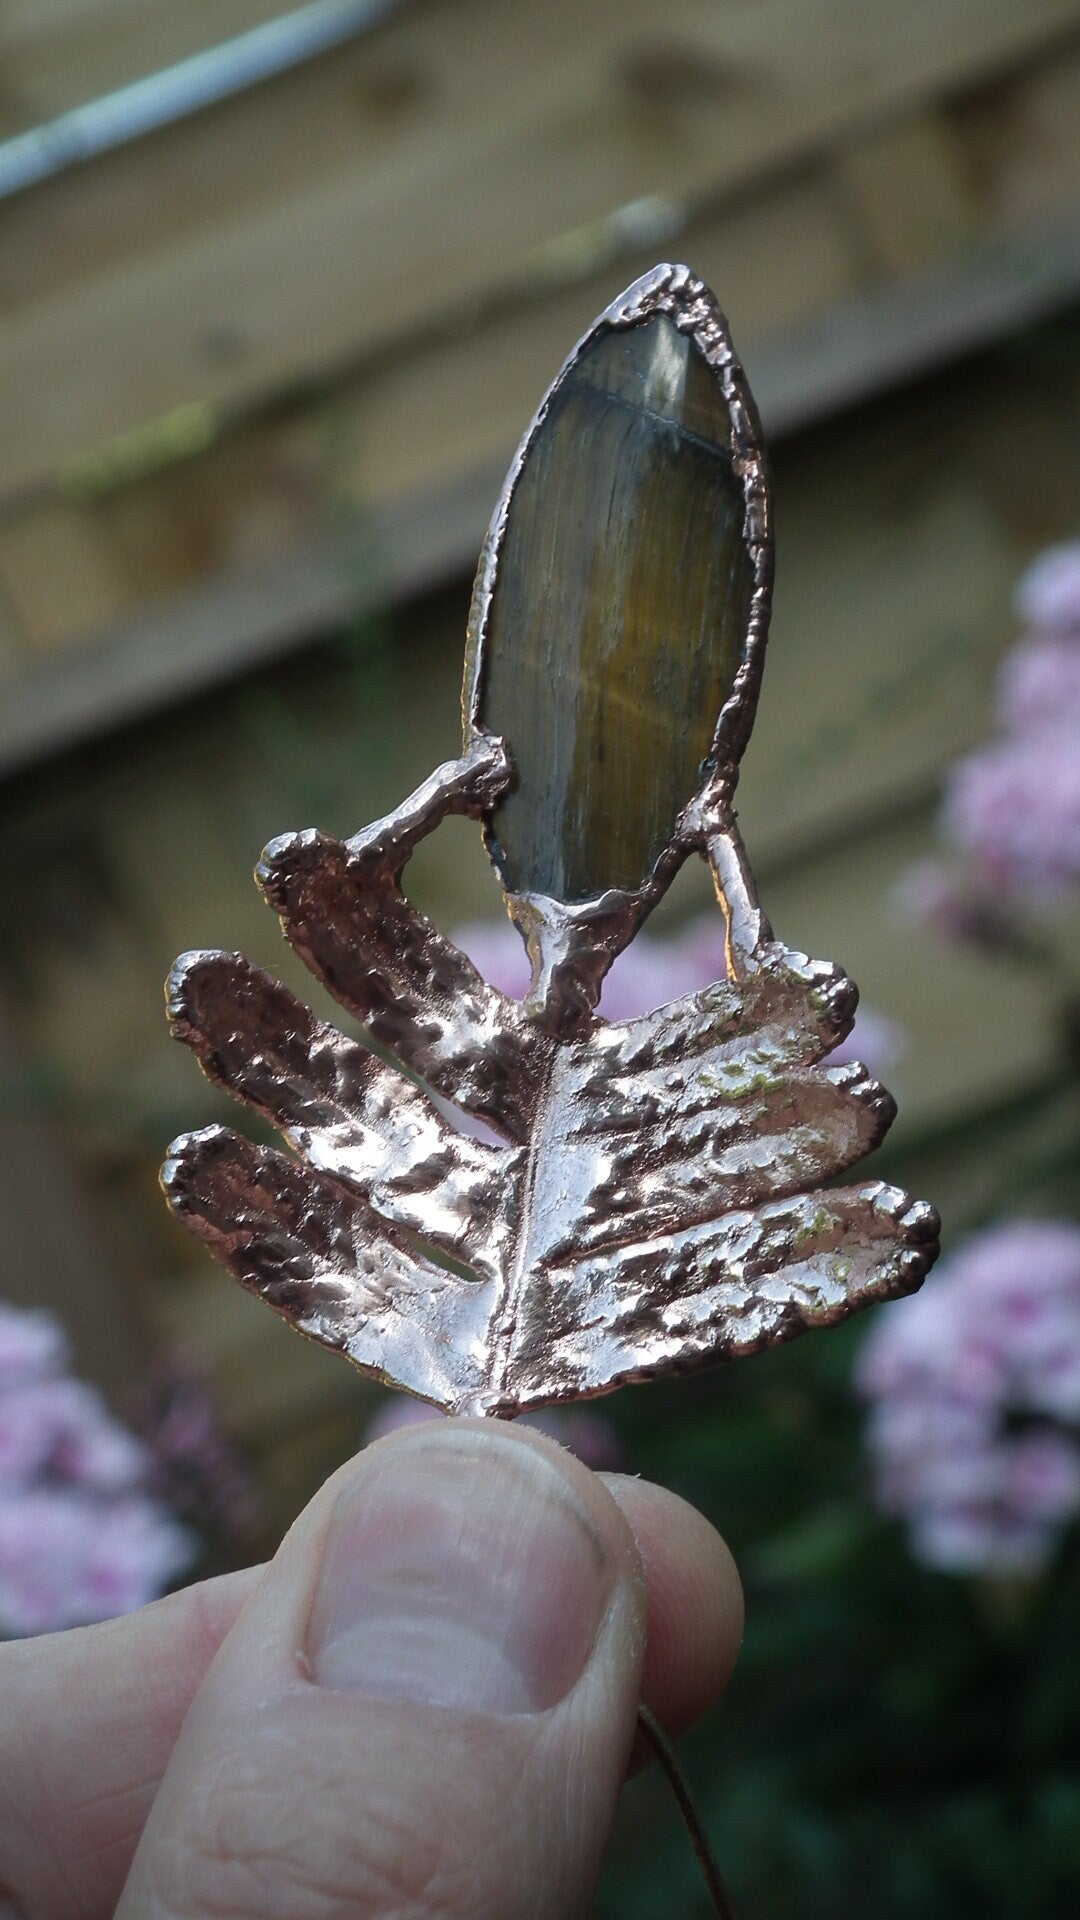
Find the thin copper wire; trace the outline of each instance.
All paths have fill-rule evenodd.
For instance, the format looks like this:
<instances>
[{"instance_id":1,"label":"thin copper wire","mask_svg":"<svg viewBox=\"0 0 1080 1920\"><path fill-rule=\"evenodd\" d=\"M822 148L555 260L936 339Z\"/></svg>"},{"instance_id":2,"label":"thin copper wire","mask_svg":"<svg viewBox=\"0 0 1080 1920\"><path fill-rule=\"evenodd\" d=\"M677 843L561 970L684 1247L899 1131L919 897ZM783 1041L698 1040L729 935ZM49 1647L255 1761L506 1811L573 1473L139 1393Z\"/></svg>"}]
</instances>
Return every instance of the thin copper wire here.
<instances>
[{"instance_id":1,"label":"thin copper wire","mask_svg":"<svg viewBox=\"0 0 1080 1920\"><path fill-rule=\"evenodd\" d=\"M638 1710L638 1723L673 1791L685 1824L715 1912L723 1920L735 1920L734 1909L708 1836L687 1780L673 1746L649 1708L642 1703Z\"/></svg>"}]
</instances>

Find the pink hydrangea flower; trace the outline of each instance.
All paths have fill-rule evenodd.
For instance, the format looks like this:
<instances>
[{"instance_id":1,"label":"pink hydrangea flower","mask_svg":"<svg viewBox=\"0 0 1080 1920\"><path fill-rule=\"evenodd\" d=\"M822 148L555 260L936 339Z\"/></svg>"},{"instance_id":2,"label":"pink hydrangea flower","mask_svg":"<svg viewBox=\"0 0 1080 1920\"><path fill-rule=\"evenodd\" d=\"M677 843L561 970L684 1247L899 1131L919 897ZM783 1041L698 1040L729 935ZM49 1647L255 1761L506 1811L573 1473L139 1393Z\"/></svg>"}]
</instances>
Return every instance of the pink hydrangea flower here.
<instances>
[{"instance_id":1,"label":"pink hydrangea flower","mask_svg":"<svg viewBox=\"0 0 1080 1920\"><path fill-rule=\"evenodd\" d=\"M902 884L899 902L951 939L1006 951L1019 946L1010 904L1056 905L1080 883L1080 541L1046 551L1032 566L1017 587L1017 608L1029 629L1004 658L998 683L999 736L955 764L947 778L941 818L944 834L963 864L956 874L933 862L918 863Z\"/></svg>"},{"instance_id":2,"label":"pink hydrangea flower","mask_svg":"<svg viewBox=\"0 0 1080 1920\"><path fill-rule=\"evenodd\" d=\"M1061 896L1080 881L1080 722L1066 716L1031 733L997 740L956 764L947 783L943 813L944 830L954 846L971 861L978 877L990 887L1003 886L1017 894L1045 900Z\"/></svg>"},{"instance_id":3,"label":"pink hydrangea flower","mask_svg":"<svg viewBox=\"0 0 1080 1920\"><path fill-rule=\"evenodd\" d=\"M947 1508L929 1508L912 1523L912 1547L922 1562L941 1571L960 1574L991 1573L996 1576L1034 1576L1042 1570L1047 1558L1047 1535L1045 1526L1007 1509L991 1513L985 1506L973 1505L966 1507L957 1505Z\"/></svg>"},{"instance_id":4,"label":"pink hydrangea flower","mask_svg":"<svg viewBox=\"0 0 1080 1920\"><path fill-rule=\"evenodd\" d=\"M1051 632L1080 633L1080 541L1071 541L1051 547L1038 556L1021 578L1015 591L1015 607L1022 621L1034 628Z\"/></svg>"},{"instance_id":5,"label":"pink hydrangea flower","mask_svg":"<svg viewBox=\"0 0 1080 1920\"><path fill-rule=\"evenodd\" d=\"M87 1384L66 1376L32 1382L0 1395L0 1484L29 1480L45 1473L102 1492L124 1492L141 1481L150 1462L146 1449L108 1413L98 1393Z\"/></svg>"},{"instance_id":6,"label":"pink hydrangea flower","mask_svg":"<svg viewBox=\"0 0 1080 1920\"><path fill-rule=\"evenodd\" d=\"M1031 1572L1047 1563L1062 1527L1080 1511L1080 1227L1063 1222L1012 1221L973 1236L914 1298L883 1311L861 1352L856 1384L871 1406L867 1432L880 1506L907 1521L915 1553L927 1563L955 1572Z\"/></svg>"},{"instance_id":7,"label":"pink hydrangea flower","mask_svg":"<svg viewBox=\"0 0 1080 1920\"><path fill-rule=\"evenodd\" d=\"M148 1489L153 1460L148 1449L111 1415L97 1389L62 1372L68 1361L67 1341L52 1315L0 1306L0 1634L28 1634L103 1619L138 1606L157 1595L191 1561L194 1542Z\"/></svg>"},{"instance_id":8,"label":"pink hydrangea flower","mask_svg":"<svg viewBox=\"0 0 1080 1920\"><path fill-rule=\"evenodd\" d=\"M87 1500L76 1487L45 1485L0 1493L0 1621L8 1634L29 1635L74 1625L95 1623L133 1610L157 1594L190 1563L191 1539L154 1500L134 1494L104 1505Z\"/></svg>"},{"instance_id":9,"label":"pink hydrangea flower","mask_svg":"<svg viewBox=\"0 0 1080 1920\"><path fill-rule=\"evenodd\" d=\"M1080 732L1080 631L1072 635L1036 634L1025 637L1012 648L1003 661L998 680L998 707L1001 726L1013 734L1027 735L1048 726L1067 724L1076 738Z\"/></svg>"},{"instance_id":10,"label":"pink hydrangea flower","mask_svg":"<svg viewBox=\"0 0 1080 1920\"><path fill-rule=\"evenodd\" d=\"M53 1317L44 1311L18 1308L5 1305L0 1308L0 1393L11 1385L45 1378L59 1371L68 1361L68 1345L62 1329Z\"/></svg>"}]
</instances>

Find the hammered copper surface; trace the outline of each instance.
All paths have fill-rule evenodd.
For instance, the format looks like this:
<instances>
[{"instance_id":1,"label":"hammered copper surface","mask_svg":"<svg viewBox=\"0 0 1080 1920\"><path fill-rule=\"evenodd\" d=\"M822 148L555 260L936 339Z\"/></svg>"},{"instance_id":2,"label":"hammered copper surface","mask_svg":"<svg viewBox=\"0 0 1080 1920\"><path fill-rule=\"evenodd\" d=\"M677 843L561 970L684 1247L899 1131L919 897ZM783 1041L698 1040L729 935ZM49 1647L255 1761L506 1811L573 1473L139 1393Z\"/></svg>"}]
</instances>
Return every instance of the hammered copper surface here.
<instances>
[{"instance_id":1,"label":"hammered copper surface","mask_svg":"<svg viewBox=\"0 0 1080 1920\"><path fill-rule=\"evenodd\" d=\"M171 1020L209 1075L276 1125L292 1152L274 1152L218 1126L175 1141L162 1177L172 1206L234 1274L307 1334L343 1351L359 1366L451 1410L501 1414L605 1391L625 1381L750 1351L918 1285L938 1251L935 1210L880 1182L822 1190L816 1184L853 1165L878 1143L894 1116L891 1098L860 1066L829 1067L826 1055L851 1028L857 994L837 967L812 962L777 943L762 913L731 808L738 760L754 714L771 579L767 489L748 396L713 296L683 267L662 267L628 290L585 339L662 314L692 337L728 409L752 585L735 674L723 617L711 628L719 659L686 675L722 698L700 790L688 796L647 874L617 881L596 862L594 892L568 903L539 884L507 898L533 956L533 983L524 1005L500 994L402 895L400 880L414 845L452 811L494 822L519 773L512 745L486 731L482 688L508 515L528 469L535 424L513 466L486 545L474 600L466 690L466 748L391 815L345 843L313 831L283 837L266 849L258 877L291 942L343 1007L400 1063L400 1070L322 1021L239 954L192 953L179 960L168 985ZM593 1013L604 972L686 858L695 851L710 861L727 930L727 979L637 1020L608 1024ZM467 1138L437 1110L426 1090L494 1127L504 1145ZM525 652L519 706L529 703L533 660ZM654 836L659 816L651 801L637 819Z\"/></svg>"}]
</instances>

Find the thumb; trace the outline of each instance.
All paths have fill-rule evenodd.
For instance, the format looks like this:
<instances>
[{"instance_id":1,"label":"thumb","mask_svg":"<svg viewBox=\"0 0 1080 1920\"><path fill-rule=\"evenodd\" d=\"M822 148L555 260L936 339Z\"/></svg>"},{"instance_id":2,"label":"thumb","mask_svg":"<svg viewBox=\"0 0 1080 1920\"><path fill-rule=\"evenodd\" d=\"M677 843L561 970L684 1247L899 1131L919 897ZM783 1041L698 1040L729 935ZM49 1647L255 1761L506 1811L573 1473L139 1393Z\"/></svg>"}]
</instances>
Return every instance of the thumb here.
<instances>
[{"instance_id":1,"label":"thumb","mask_svg":"<svg viewBox=\"0 0 1080 1920\"><path fill-rule=\"evenodd\" d=\"M644 1577L629 1528L602 1483L542 1435L485 1421L457 1420L405 1429L366 1451L334 1477L294 1527L220 1650L191 1706L142 1837L116 1919L357 1920L394 1915L419 1920L566 1920L584 1912L597 1875L635 1727L645 1635Z\"/></svg>"}]
</instances>

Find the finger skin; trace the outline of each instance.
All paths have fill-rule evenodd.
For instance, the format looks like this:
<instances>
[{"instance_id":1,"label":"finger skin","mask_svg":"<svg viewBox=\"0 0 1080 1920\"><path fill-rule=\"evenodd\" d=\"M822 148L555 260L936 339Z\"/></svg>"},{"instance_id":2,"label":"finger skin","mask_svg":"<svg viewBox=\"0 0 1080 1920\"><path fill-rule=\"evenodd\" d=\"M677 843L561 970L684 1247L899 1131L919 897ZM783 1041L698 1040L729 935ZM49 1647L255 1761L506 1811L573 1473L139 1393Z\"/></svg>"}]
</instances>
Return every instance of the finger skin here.
<instances>
[{"instance_id":1,"label":"finger skin","mask_svg":"<svg viewBox=\"0 0 1080 1920\"><path fill-rule=\"evenodd\" d=\"M189 1588L110 1624L0 1646L0 1913L5 1895L28 1920L105 1920L114 1913L142 1830L188 1707L214 1655L264 1572L252 1568ZM727 1549L710 1524L675 1494L629 1476L601 1477L627 1519L646 1568L649 1630L642 1695L670 1734L676 1736L711 1706L728 1678L741 1635L742 1605L737 1573Z\"/></svg>"},{"instance_id":2,"label":"finger skin","mask_svg":"<svg viewBox=\"0 0 1080 1920\"><path fill-rule=\"evenodd\" d=\"M437 1920L577 1920L590 1896L633 1737L645 1640L644 1579L632 1536L619 1508L595 1476L536 1432L462 1419L414 1427L390 1435L335 1477L294 1528L220 1652L192 1704L138 1849L116 1920ZM496 1551L496 1528L523 1543L542 1617L572 1632L574 1659L555 1694L484 1692L491 1669L457 1696L440 1631L433 1671L421 1653L422 1689L412 1693L414 1668L404 1660L389 1692L371 1664L319 1685L328 1644L312 1624L326 1617L327 1585L335 1565L362 1583L369 1553L398 1547L396 1514L401 1514L408 1554L420 1553L441 1521L423 1505L433 1476L464 1548L457 1577L476 1581L475 1605L484 1617L502 1581L488 1579L487 1555ZM339 1559L357 1499L376 1502L377 1522ZM558 1609L566 1566L561 1543L571 1537L583 1556L564 1618ZM422 1594L435 1597L440 1630L450 1595L436 1567ZM470 1665L466 1641L453 1638L453 1659ZM400 1589L418 1645L409 1581ZM548 1538L560 1580L548 1579Z\"/></svg>"},{"instance_id":3,"label":"finger skin","mask_svg":"<svg viewBox=\"0 0 1080 1920\"><path fill-rule=\"evenodd\" d=\"M199 1584L110 1623L0 1645L0 1914L6 1900L24 1920L104 1920L113 1913L141 1831L191 1699L208 1666L262 1574L258 1566Z\"/></svg>"},{"instance_id":4,"label":"finger skin","mask_svg":"<svg viewBox=\"0 0 1080 1920\"><path fill-rule=\"evenodd\" d=\"M340 1472L294 1528L213 1664L189 1712L137 1852L116 1920L217 1920L390 1920L574 1920L590 1901L636 1726L646 1632L644 1573L625 1513L601 1481L540 1433L459 1419L398 1430ZM504 1593L512 1564L516 1609L532 1614L546 1652L577 1648L553 1693L503 1691L507 1640L487 1638L491 1601ZM470 1588L468 1608L454 1608L453 1640L444 1640L444 1560ZM368 1601L370 1567L389 1551L389 1608ZM325 1637L336 1568L338 1599L348 1594L346 1625ZM474 1678L471 1634L482 1621L484 1654ZM435 1663L426 1664L430 1619L438 1621ZM486 1691L489 1652L497 1660L497 1690ZM411 1577L417 1552L426 1566L419 1590ZM531 1660L512 1680L536 1678ZM444 1558L443 1526L454 1550ZM515 1541L510 1563L500 1549Z\"/></svg>"},{"instance_id":5,"label":"finger skin","mask_svg":"<svg viewBox=\"0 0 1080 1920\"><path fill-rule=\"evenodd\" d=\"M626 1475L607 1473L600 1476L628 1521L645 1568L648 1596L648 1637L641 1695L670 1738L678 1739L719 1698L731 1677L743 1635L744 1605L740 1579L729 1549L711 1524L687 1502L666 1489Z\"/></svg>"}]
</instances>

